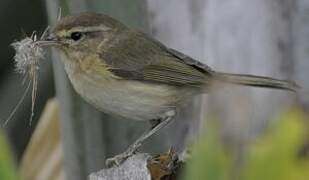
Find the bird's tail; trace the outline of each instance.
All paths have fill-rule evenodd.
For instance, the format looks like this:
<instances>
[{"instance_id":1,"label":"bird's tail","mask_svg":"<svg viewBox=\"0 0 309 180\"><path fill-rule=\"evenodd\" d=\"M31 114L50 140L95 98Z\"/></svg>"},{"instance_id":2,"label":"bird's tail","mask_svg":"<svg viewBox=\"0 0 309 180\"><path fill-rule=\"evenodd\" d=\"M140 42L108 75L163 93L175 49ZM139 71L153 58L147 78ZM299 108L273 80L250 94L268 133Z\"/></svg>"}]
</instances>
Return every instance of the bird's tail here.
<instances>
[{"instance_id":1,"label":"bird's tail","mask_svg":"<svg viewBox=\"0 0 309 180\"><path fill-rule=\"evenodd\" d=\"M219 72L215 73L215 79L220 81L223 82L248 86L252 86L259 87L268 88L279 89L288 90L296 92L296 91L301 88L295 82L286 80L280 80L268 77L257 76L251 75L236 74L222 73Z\"/></svg>"}]
</instances>

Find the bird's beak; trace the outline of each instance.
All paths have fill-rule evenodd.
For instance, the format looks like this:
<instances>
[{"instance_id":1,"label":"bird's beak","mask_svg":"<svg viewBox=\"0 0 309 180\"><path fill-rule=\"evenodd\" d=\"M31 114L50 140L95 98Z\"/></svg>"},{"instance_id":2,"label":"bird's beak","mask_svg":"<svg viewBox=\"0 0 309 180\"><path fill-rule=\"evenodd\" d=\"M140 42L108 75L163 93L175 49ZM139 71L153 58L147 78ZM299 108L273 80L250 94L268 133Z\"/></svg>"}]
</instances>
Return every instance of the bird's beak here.
<instances>
[{"instance_id":1,"label":"bird's beak","mask_svg":"<svg viewBox=\"0 0 309 180\"><path fill-rule=\"evenodd\" d=\"M55 46L59 45L59 41L57 37L52 33L50 34L46 37L41 39L42 40L36 41L42 46Z\"/></svg>"}]
</instances>

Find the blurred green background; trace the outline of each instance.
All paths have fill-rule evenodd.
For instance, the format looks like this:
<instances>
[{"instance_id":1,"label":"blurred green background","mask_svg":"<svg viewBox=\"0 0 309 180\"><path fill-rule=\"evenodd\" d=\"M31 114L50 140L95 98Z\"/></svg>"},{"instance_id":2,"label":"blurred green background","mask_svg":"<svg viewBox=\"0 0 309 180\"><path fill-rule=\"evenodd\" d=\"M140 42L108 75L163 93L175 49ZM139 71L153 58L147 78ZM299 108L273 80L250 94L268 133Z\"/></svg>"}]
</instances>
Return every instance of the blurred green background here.
<instances>
[{"instance_id":1,"label":"blurred green background","mask_svg":"<svg viewBox=\"0 0 309 180\"><path fill-rule=\"evenodd\" d=\"M307 143L308 134L307 127L308 116L296 108L291 111L281 114L277 121L267 128L264 134L258 137L253 141L243 145L242 149L237 151L229 145L223 142L218 133L218 126L207 127L208 131L200 137L198 144L194 145L193 156L188 162L188 167L184 179L191 180L207 179L216 180L226 180L230 179L247 180L289 180L293 179L302 180L308 179L309 175L309 153Z\"/></svg>"},{"instance_id":2,"label":"blurred green background","mask_svg":"<svg viewBox=\"0 0 309 180\"><path fill-rule=\"evenodd\" d=\"M17 168L15 163L13 159L13 156L12 151L8 144L6 136L4 135L2 131L0 131L0 179L3 180L16 180L18 175L17 174Z\"/></svg>"}]
</instances>

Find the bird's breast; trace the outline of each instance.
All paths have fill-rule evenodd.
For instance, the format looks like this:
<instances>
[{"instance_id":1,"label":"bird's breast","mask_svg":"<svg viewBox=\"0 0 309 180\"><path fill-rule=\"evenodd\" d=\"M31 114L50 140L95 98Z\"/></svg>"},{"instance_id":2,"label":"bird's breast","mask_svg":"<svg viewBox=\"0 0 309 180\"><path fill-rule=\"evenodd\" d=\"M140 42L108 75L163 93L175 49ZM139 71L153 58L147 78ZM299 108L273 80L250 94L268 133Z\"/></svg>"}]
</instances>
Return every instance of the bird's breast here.
<instances>
[{"instance_id":1,"label":"bird's breast","mask_svg":"<svg viewBox=\"0 0 309 180\"><path fill-rule=\"evenodd\" d=\"M86 70L75 66L66 64L66 70L70 80L73 85L75 90L88 102L103 112L136 120L147 120L156 119L162 117L167 111L174 110L183 95L179 89L169 85L148 83L139 81L119 79L109 72L106 68L98 69L89 69L90 65Z\"/></svg>"}]
</instances>

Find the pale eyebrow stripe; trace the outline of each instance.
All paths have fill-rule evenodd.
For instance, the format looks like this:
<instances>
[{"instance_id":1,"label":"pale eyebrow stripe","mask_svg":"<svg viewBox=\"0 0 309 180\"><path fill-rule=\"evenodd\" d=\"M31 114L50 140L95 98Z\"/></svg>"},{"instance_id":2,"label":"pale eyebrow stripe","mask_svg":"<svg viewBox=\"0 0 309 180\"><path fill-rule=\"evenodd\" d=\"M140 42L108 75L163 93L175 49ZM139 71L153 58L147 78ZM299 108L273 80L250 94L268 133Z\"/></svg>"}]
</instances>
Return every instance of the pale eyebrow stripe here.
<instances>
[{"instance_id":1,"label":"pale eyebrow stripe","mask_svg":"<svg viewBox=\"0 0 309 180\"><path fill-rule=\"evenodd\" d=\"M73 32L88 32L103 31L107 31L111 29L111 28L104 26L92 26L88 27L78 26L79 27L75 27L71 29L68 31L62 30L59 34L63 36L64 36Z\"/></svg>"},{"instance_id":2,"label":"pale eyebrow stripe","mask_svg":"<svg viewBox=\"0 0 309 180\"><path fill-rule=\"evenodd\" d=\"M69 30L69 32L79 31L80 32L84 32L99 31L106 31L111 29L111 28L104 26L95 26L85 27L79 26L81 27L75 27Z\"/></svg>"}]
</instances>

